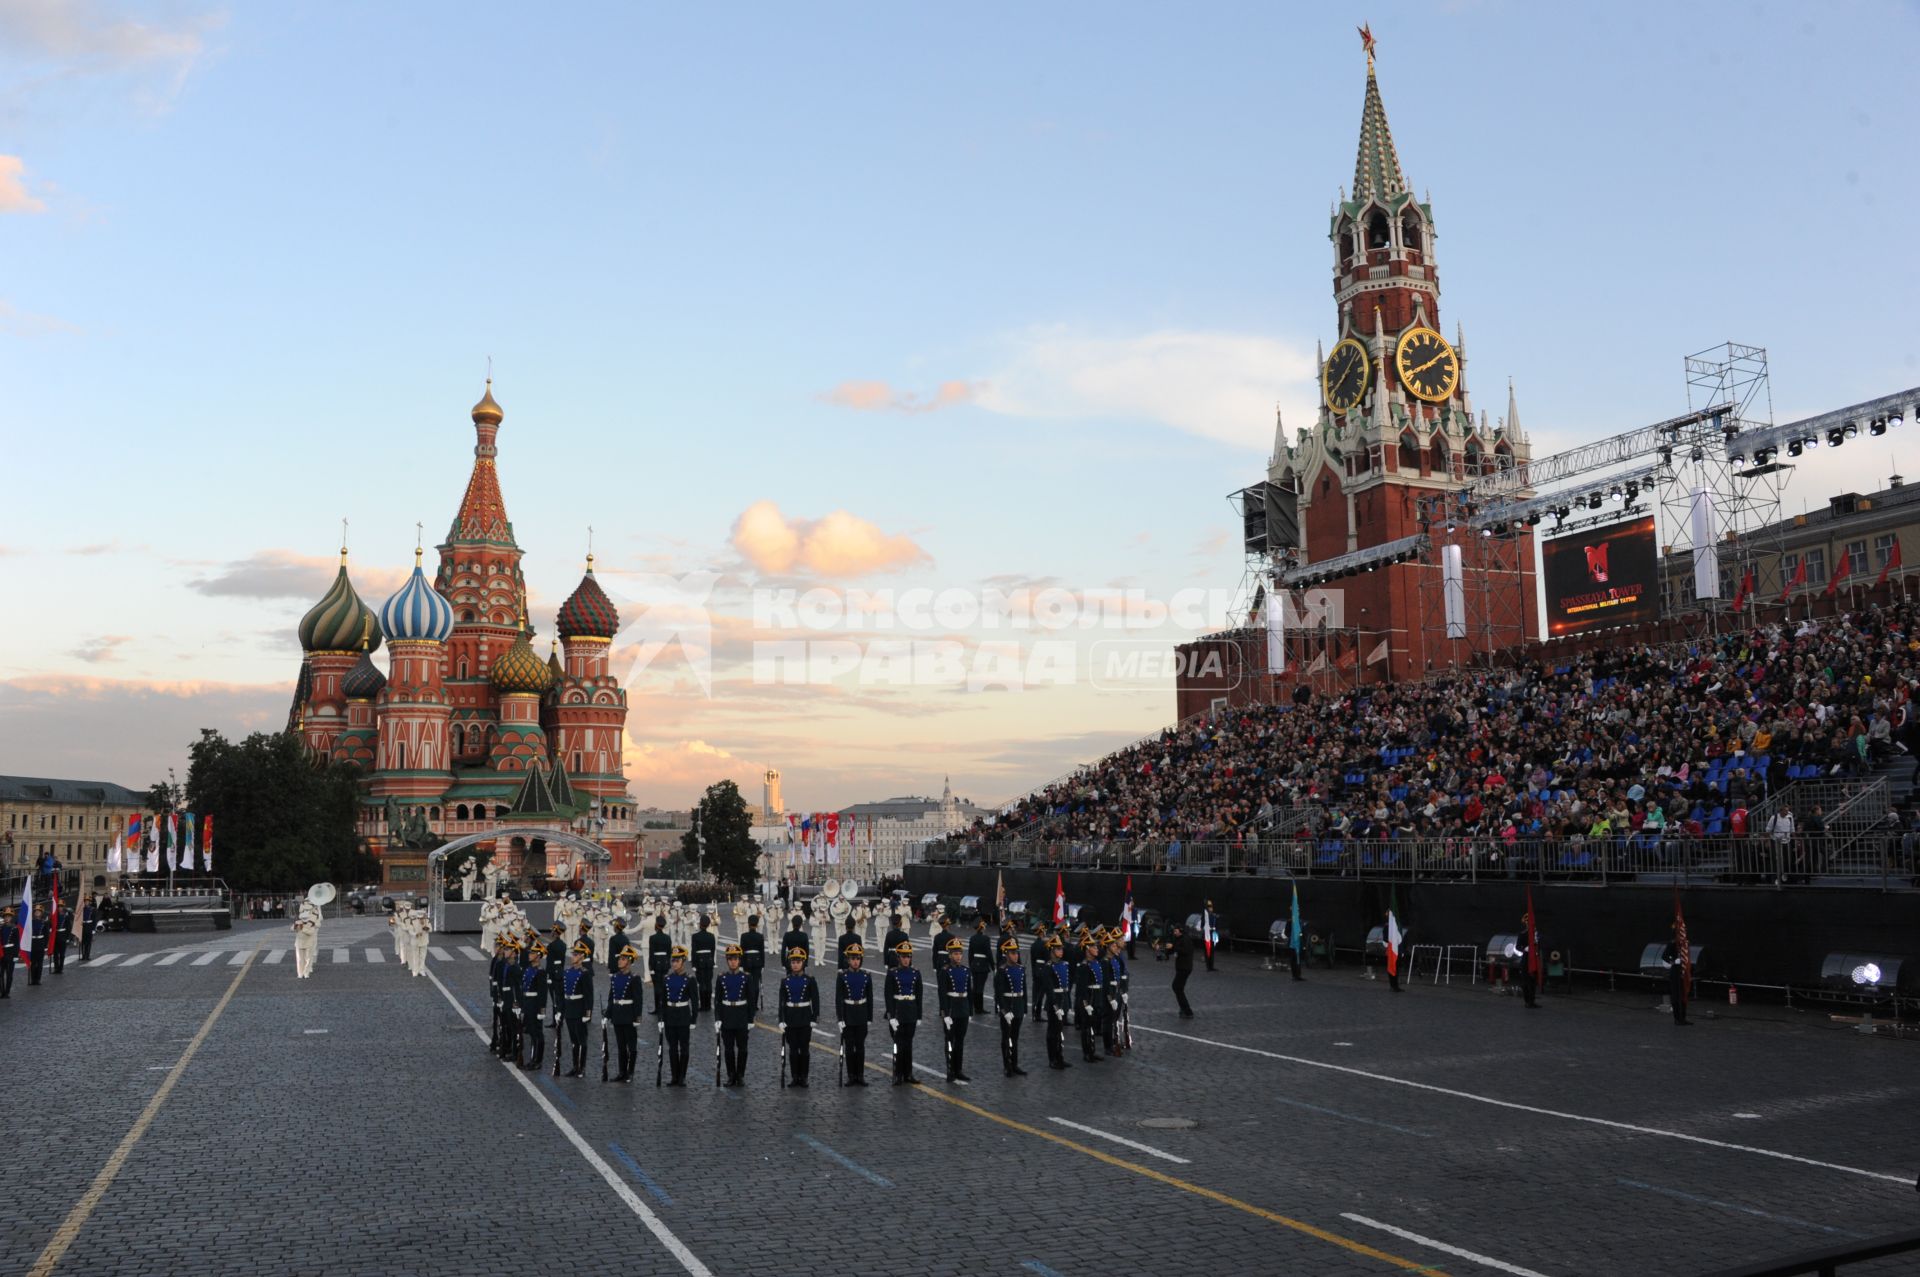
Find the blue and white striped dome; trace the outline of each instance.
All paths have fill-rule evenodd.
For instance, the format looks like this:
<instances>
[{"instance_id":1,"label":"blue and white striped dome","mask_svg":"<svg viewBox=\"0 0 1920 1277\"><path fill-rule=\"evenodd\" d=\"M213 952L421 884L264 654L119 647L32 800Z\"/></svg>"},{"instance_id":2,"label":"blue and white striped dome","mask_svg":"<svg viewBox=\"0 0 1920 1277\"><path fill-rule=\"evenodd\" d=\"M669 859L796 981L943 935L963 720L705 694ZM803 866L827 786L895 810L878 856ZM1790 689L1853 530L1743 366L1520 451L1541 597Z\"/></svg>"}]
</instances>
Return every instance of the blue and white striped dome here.
<instances>
[{"instance_id":1,"label":"blue and white striped dome","mask_svg":"<svg viewBox=\"0 0 1920 1277\"><path fill-rule=\"evenodd\" d=\"M420 564L421 551L416 550L416 567L406 584L387 601L381 611L382 627L389 641L445 641L452 629L453 615L450 605L425 579Z\"/></svg>"}]
</instances>

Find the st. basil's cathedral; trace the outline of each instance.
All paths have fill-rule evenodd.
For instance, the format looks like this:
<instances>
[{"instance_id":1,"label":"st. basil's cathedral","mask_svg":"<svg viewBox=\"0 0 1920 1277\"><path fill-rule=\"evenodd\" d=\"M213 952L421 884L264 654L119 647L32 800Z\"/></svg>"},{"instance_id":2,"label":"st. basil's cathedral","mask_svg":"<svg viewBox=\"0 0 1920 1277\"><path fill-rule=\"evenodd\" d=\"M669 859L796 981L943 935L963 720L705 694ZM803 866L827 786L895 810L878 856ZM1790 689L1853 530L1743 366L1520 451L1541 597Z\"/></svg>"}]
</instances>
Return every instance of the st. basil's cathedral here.
<instances>
[{"instance_id":1,"label":"st. basil's cathedral","mask_svg":"<svg viewBox=\"0 0 1920 1277\"><path fill-rule=\"evenodd\" d=\"M608 849L615 873L633 868L636 837L622 759L627 696L608 666L619 614L595 577L590 553L582 579L557 613L558 648L543 658L535 651L519 548L506 512L497 471L497 441L503 415L489 384L471 414L476 436L473 469L429 584L416 547L413 574L376 612L360 599L350 580L345 548L332 587L300 620L301 664L289 722L316 756L358 766L367 774L358 832L381 861L383 882L401 890L425 885L427 851L462 835L501 830L491 849L509 872L528 880L562 868L548 863L541 838L512 833L513 827L571 829ZM389 654L385 673L373 659L383 642Z\"/></svg>"}]
</instances>

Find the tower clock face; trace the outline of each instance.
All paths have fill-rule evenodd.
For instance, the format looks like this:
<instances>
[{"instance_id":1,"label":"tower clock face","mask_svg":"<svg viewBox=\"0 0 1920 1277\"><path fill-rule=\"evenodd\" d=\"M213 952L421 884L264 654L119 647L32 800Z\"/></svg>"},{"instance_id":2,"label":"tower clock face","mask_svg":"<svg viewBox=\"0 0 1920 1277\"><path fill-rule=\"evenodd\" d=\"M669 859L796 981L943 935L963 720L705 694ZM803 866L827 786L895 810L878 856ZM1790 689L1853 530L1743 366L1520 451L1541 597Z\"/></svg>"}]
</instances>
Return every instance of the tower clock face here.
<instances>
[{"instance_id":1,"label":"tower clock face","mask_svg":"<svg viewBox=\"0 0 1920 1277\"><path fill-rule=\"evenodd\" d=\"M1407 330L1400 338L1395 351L1395 365L1401 386L1418 398L1432 402L1444 401L1453 393L1459 378L1459 364L1454 349L1436 330L1423 326L1416 326Z\"/></svg>"},{"instance_id":2,"label":"tower clock face","mask_svg":"<svg viewBox=\"0 0 1920 1277\"><path fill-rule=\"evenodd\" d=\"M1323 369L1323 393L1327 406L1336 413L1345 413L1357 406L1363 398L1369 381L1370 362L1365 347L1355 339L1350 337L1342 340L1335 346Z\"/></svg>"}]
</instances>

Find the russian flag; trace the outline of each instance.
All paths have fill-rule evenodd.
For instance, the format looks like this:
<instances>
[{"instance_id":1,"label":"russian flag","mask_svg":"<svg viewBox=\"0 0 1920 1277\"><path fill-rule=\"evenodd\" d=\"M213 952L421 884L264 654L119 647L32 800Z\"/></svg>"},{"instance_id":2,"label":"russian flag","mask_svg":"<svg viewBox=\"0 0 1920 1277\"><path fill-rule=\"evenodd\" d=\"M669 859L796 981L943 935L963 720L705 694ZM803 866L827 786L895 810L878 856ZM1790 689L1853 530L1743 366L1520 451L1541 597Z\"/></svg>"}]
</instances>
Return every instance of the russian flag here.
<instances>
[{"instance_id":1,"label":"russian flag","mask_svg":"<svg viewBox=\"0 0 1920 1277\"><path fill-rule=\"evenodd\" d=\"M1125 880L1125 895L1121 920L1123 940L1131 943L1134 939L1134 907L1133 894L1130 874Z\"/></svg>"},{"instance_id":2,"label":"russian flag","mask_svg":"<svg viewBox=\"0 0 1920 1277\"><path fill-rule=\"evenodd\" d=\"M27 962L32 939L32 916L33 898L32 887L33 875L30 871L24 877L23 894L18 912L19 937L16 947L16 956L21 963Z\"/></svg>"}]
</instances>

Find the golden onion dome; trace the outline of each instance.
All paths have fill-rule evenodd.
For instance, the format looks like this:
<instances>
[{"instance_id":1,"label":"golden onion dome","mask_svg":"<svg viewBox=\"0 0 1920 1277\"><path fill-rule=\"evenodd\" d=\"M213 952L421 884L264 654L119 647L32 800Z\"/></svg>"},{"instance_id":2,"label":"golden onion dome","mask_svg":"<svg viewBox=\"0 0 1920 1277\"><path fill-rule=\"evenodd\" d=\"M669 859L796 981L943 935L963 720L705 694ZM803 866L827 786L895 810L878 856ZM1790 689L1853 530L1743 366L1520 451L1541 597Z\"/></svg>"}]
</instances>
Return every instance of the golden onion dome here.
<instances>
[{"instance_id":1,"label":"golden onion dome","mask_svg":"<svg viewBox=\"0 0 1920 1277\"><path fill-rule=\"evenodd\" d=\"M502 694L524 694L539 695L547 690L552 680L552 672L544 661L531 648L529 631L523 630L512 646L491 665L490 679L492 686Z\"/></svg>"},{"instance_id":2,"label":"golden onion dome","mask_svg":"<svg viewBox=\"0 0 1920 1277\"><path fill-rule=\"evenodd\" d=\"M489 376L483 397L473 408L471 412L472 420L477 424L487 424L498 425L503 419L503 411L491 394L491 380Z\"/></svg>"}]
</instances>

